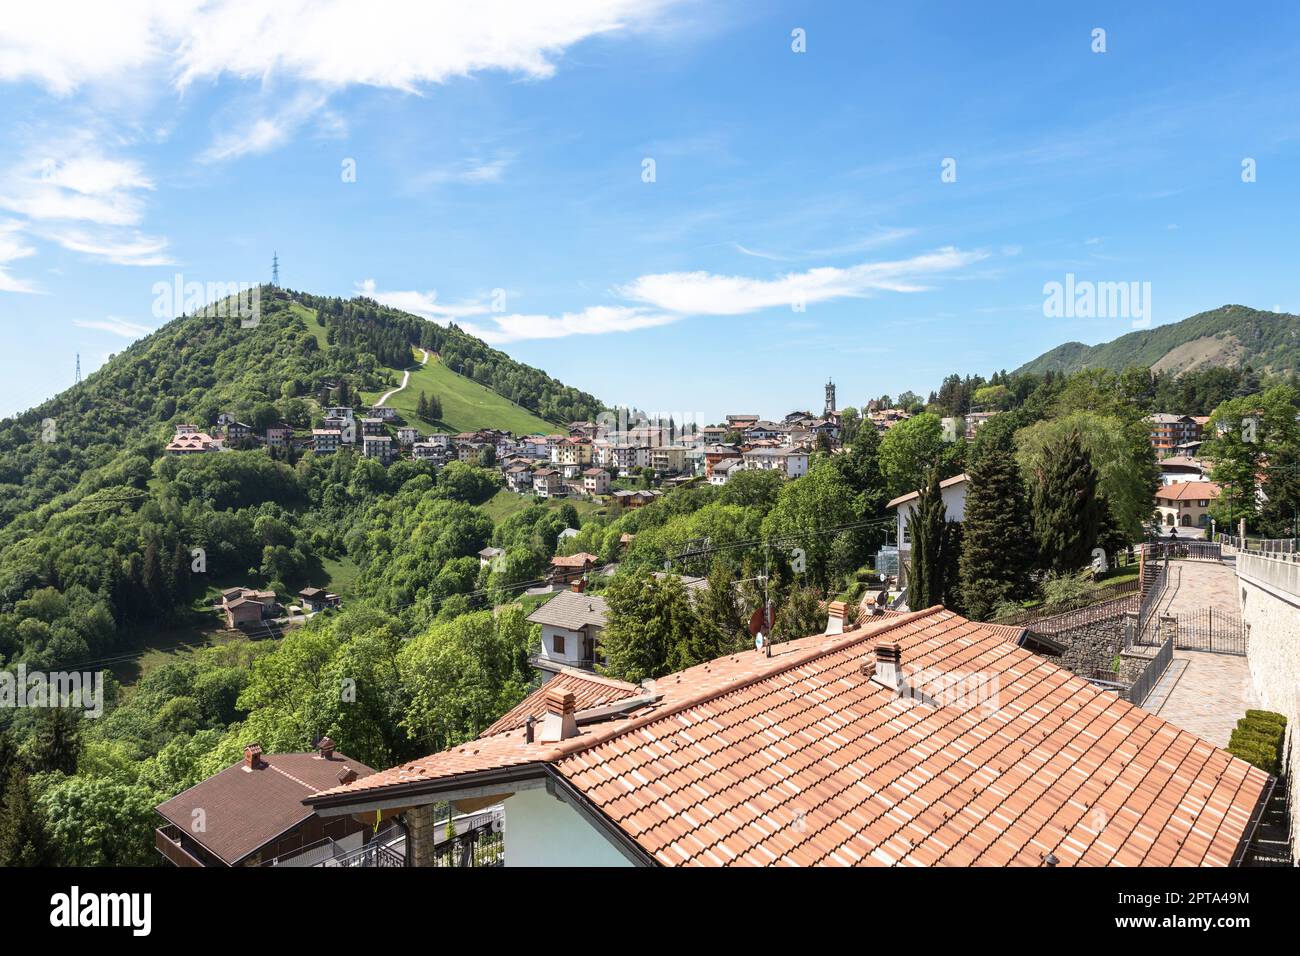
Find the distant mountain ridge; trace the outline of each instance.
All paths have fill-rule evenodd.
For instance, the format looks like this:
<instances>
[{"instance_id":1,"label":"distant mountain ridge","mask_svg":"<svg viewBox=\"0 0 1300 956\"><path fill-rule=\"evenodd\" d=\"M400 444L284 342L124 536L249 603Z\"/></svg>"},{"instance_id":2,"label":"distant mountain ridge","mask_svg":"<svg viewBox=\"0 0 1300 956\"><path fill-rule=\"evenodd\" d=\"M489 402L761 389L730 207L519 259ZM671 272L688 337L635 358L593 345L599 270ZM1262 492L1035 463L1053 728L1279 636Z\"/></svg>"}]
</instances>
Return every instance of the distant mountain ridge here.
<instances>
[{"instance_id":1,"label":"distant mountain ridge","mask_svg":"<svg viewBox=\"0 0 1300 956\"><path fill-rule=\"evenodd\" d=\"M1071 373L1086 368L1102 368L1117 372L1131 366L1150 366L1153 370L1179 373L1209 366L1250 367L1261 373L1288 374L1300 370L1300 315L1252 309L1241 305L1226 305L1174 323L1130 333L1092 347L1079 342L1066 342L1016 369L1016 373Z\"/></svg>"}]
</instances>

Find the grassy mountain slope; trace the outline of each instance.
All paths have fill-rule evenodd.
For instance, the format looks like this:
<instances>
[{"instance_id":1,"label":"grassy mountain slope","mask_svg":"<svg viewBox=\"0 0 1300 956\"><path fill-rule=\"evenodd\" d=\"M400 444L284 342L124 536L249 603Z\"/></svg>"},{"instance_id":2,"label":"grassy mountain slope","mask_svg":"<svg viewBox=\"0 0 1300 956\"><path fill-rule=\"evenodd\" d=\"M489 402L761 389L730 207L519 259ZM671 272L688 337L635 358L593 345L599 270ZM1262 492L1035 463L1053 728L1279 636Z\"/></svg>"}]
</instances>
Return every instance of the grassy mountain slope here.
<instances>
[{"instance_id":1,"label":"grassy mountain slope","mask_svg":"<svg viewBox=\"0 0 1300 956\"><path fill-rule=\"evenodd\" d=\"M512 402L496 392L453 371L445 365L437 355L430 355L426 364L420 365L418 352L413 351L414 361L406 388L392 395L385 404L397 410L408 423L418 428L422 434L438 431L454 433L485 428L495 428L518 434L555 432L557 426ZM422 390L429 397L437 396L442 406L442 419L434 426L416 418L417 401ZM384 392L367 392L362 395L366 403L373 403Z\"/></svg>"},{"instance_id":2,"label":"grassy mountain slope","mask_svg":"<svg viewBox=\"0 0 1300 956\"><path fill-rule=\"evenodd\" d=\"M1260 372L1285 374L1300 370L1300 315L1256 310L1238 305L1228 305L1170 324L1127 334L1112 341L1091 347L1075 341L1058 346L1015 370L1019 373L1074 372L1087 367L1117 371L1136 365L1174 373L1212 366L1244 367L1248 365Z\"/></svg>"}]
</instances>

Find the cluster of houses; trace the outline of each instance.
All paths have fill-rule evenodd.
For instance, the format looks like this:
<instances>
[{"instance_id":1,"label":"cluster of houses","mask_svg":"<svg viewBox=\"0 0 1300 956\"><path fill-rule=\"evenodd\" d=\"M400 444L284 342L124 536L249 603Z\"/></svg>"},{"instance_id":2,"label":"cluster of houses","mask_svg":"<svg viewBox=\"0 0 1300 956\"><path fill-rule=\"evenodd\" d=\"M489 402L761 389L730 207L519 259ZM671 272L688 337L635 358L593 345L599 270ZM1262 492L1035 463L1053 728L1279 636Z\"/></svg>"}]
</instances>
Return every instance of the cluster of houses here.
<instances>
[{"instance_id":1,"label":"cluster of houses","mask_svg":"<svg viewBox=\"0 0 1300 956\"><path fill-rule=\"evenodd\" d=\"M224 617L228 629L246 629L259 626L285 613L285 609L278 601L276 591L239 587L224 589L216 608ZM312 613L341 606L339 595L314 587L305 587L297 593L303 613ZM292 612L298 608L289 608Z\"/></svg>"}]
</instances>

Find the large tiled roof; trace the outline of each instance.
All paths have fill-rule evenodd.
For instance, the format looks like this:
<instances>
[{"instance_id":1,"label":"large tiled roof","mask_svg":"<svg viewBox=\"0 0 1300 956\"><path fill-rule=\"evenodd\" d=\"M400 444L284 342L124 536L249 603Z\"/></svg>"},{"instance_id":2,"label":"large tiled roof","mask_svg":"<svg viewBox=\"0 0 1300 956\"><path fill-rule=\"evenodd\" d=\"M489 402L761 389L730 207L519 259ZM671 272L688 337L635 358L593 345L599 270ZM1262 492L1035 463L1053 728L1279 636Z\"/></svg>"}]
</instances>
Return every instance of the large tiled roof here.
<instances>
[{"instance_id":1,"label":"large tiled roof","mask_svg":"<svg viewBox=\"0 0 1300 956\"><path fill-rule=\"evenodd\" d=\"M791 864L866 865L1044 865L1050 855L1064 865L1226 865L1231 863L1269 784L1267 775L1224 751L1013 644L1009 630L971 622L939 607L902 616L875 618L842 635L812 637L773 646L772 658L746 651L656 681L658 701L600 721L579 722L579 735L559 743L526 743L521 729L498 733L337 789L330 796L358 792L372 800L375 788L421 781L451 788L462 774L532 764L563 776L606 820L664 865ZM903 697L873 682L874 646L882 641L899 645L904 673L926 675L982 675L994 706L955 706L914 694Z\"/></svg>"},{"instance_id":2,"label":"large tiled roof","mask_svg":"<svg viewBox=\"0 0 1300 956\"><path fill-rule=\"evenodd\" d=\"M242 760L159 805L156 811L230 866L235 864L315 813L302 803L305 797L339 786L339 774L349 768L363 778L375 771L359 762L335 752L329 760L316 753L262 754L258 768L247 771ZM205 829L196 833L193 827L195 810L203 810Z\"/></svg>"}]
</instances>

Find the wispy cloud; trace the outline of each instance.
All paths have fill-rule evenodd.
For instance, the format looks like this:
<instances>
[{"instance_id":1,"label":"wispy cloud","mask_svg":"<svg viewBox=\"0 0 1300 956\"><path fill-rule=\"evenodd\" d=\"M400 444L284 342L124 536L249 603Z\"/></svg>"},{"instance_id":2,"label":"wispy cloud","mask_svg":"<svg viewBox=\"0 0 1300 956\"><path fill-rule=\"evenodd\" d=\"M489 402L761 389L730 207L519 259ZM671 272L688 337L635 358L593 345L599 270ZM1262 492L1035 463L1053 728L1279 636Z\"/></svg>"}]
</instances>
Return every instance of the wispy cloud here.
<instances>
[{"instance_id":1,"label":"wispy cloud","mask_svg":"<svg viewBox=\"0 0 1300 956\"><path fill-rule=\"evenodd\" d=\"M934 252L901 260L860 264L846 268L820 267L768 279L721 275L704 272L682 272L646 275L616 290L622 297L670 312L699 315L738 315L799 303L808 304L842 298L860 298L881 292L906 293L924 291L933 277L956 270L986 258L986 254L947 247Z\"/></svg>"},{"instance_id":2,"label":"wispy cloud","mask_svg":"<svg viewBox=\"0 0 1300 956\"><path fill-rule=\"evenodd\" d=\"M12 275L7 268L7 263L35 255L35 249L26 243L22 236L20 224L14 221L0 222L0 292L33 293L38 291L29 281Z\"/></svg>"},{"instance_id":3,"label":"wispy cloud","mask_svg":"<svg viewBox=\"0 0 1300 956\"><path fill-rule=\"evenodd\" d=\"M102 320L73 320L73 324L78 327L108 332L132 340L137 339L153 332L153 328L110 316Z\"/></svg>"},{"instance_id":4,"label":"wispy cloud","mask_svg":"<svg viewBox=\"0 0 1300 956\"><path fill-rule=\"evenodd\" d=\"M612 291L630 302L610 305L596 305L556 315L516 313L501 314L482 299L445 306L438 302L436 292L378 291L372 278L356 283L357 291L382 303L435 320L458 321L462 328L493 345L523 340L627 332L675 323L693 315L741 315L800 302L808 303L846 297L861 297L883 291L918 292L929 288L919 280L955 270L985 258L986 253L944 248L932 253L898 261L862 264L844 269L825 267L768 280L697 272L647 275ZM462 322L467 317L486 321Z\"/></svg>"},{"instance_id":5,"label":"wispy cloud","mask_svg":"<svg viewBox=\"0 0 1300 956\"><path fill-rule=\"evenodd\" d=\"M492 326L486 326L476 323L460 323L465 330L491 344L498 344L531 339L551 339L579 335L596 335L632 331L669 324L681 320L684 316L667 314L639 307L619 306L590 306L578 312L566 313L556 316L541 314L516 314L492 316Z\"/></svg>"},{"instance_id":6,"label":"wispy cloud","mask_svg":"<svg viewBox=\"0 0 1300 956\"><path fill-rule=\"evenodd\" d=\"M412 184L417 188L448 183L473 184L482 184L499 182L513 161L513 157L502 156L491 160L468 159L447 167L429 170L416 176Z\"/></svg>"},{"instance_id":7,"label":"wispy cloud","mask_svg":"<svg viewBox=\"0 0 1300 956\"><path fill-rule=\"evenodd\" d=\"M72 229L68 230L48 230L42 233L44 237L71 251L119 265L134 266L155 266L172 264L174 260L166 251L169 242L164 238L148 236L134 231L127 233L103 232L92 233Z\"/></svg>"}]
</instances>

